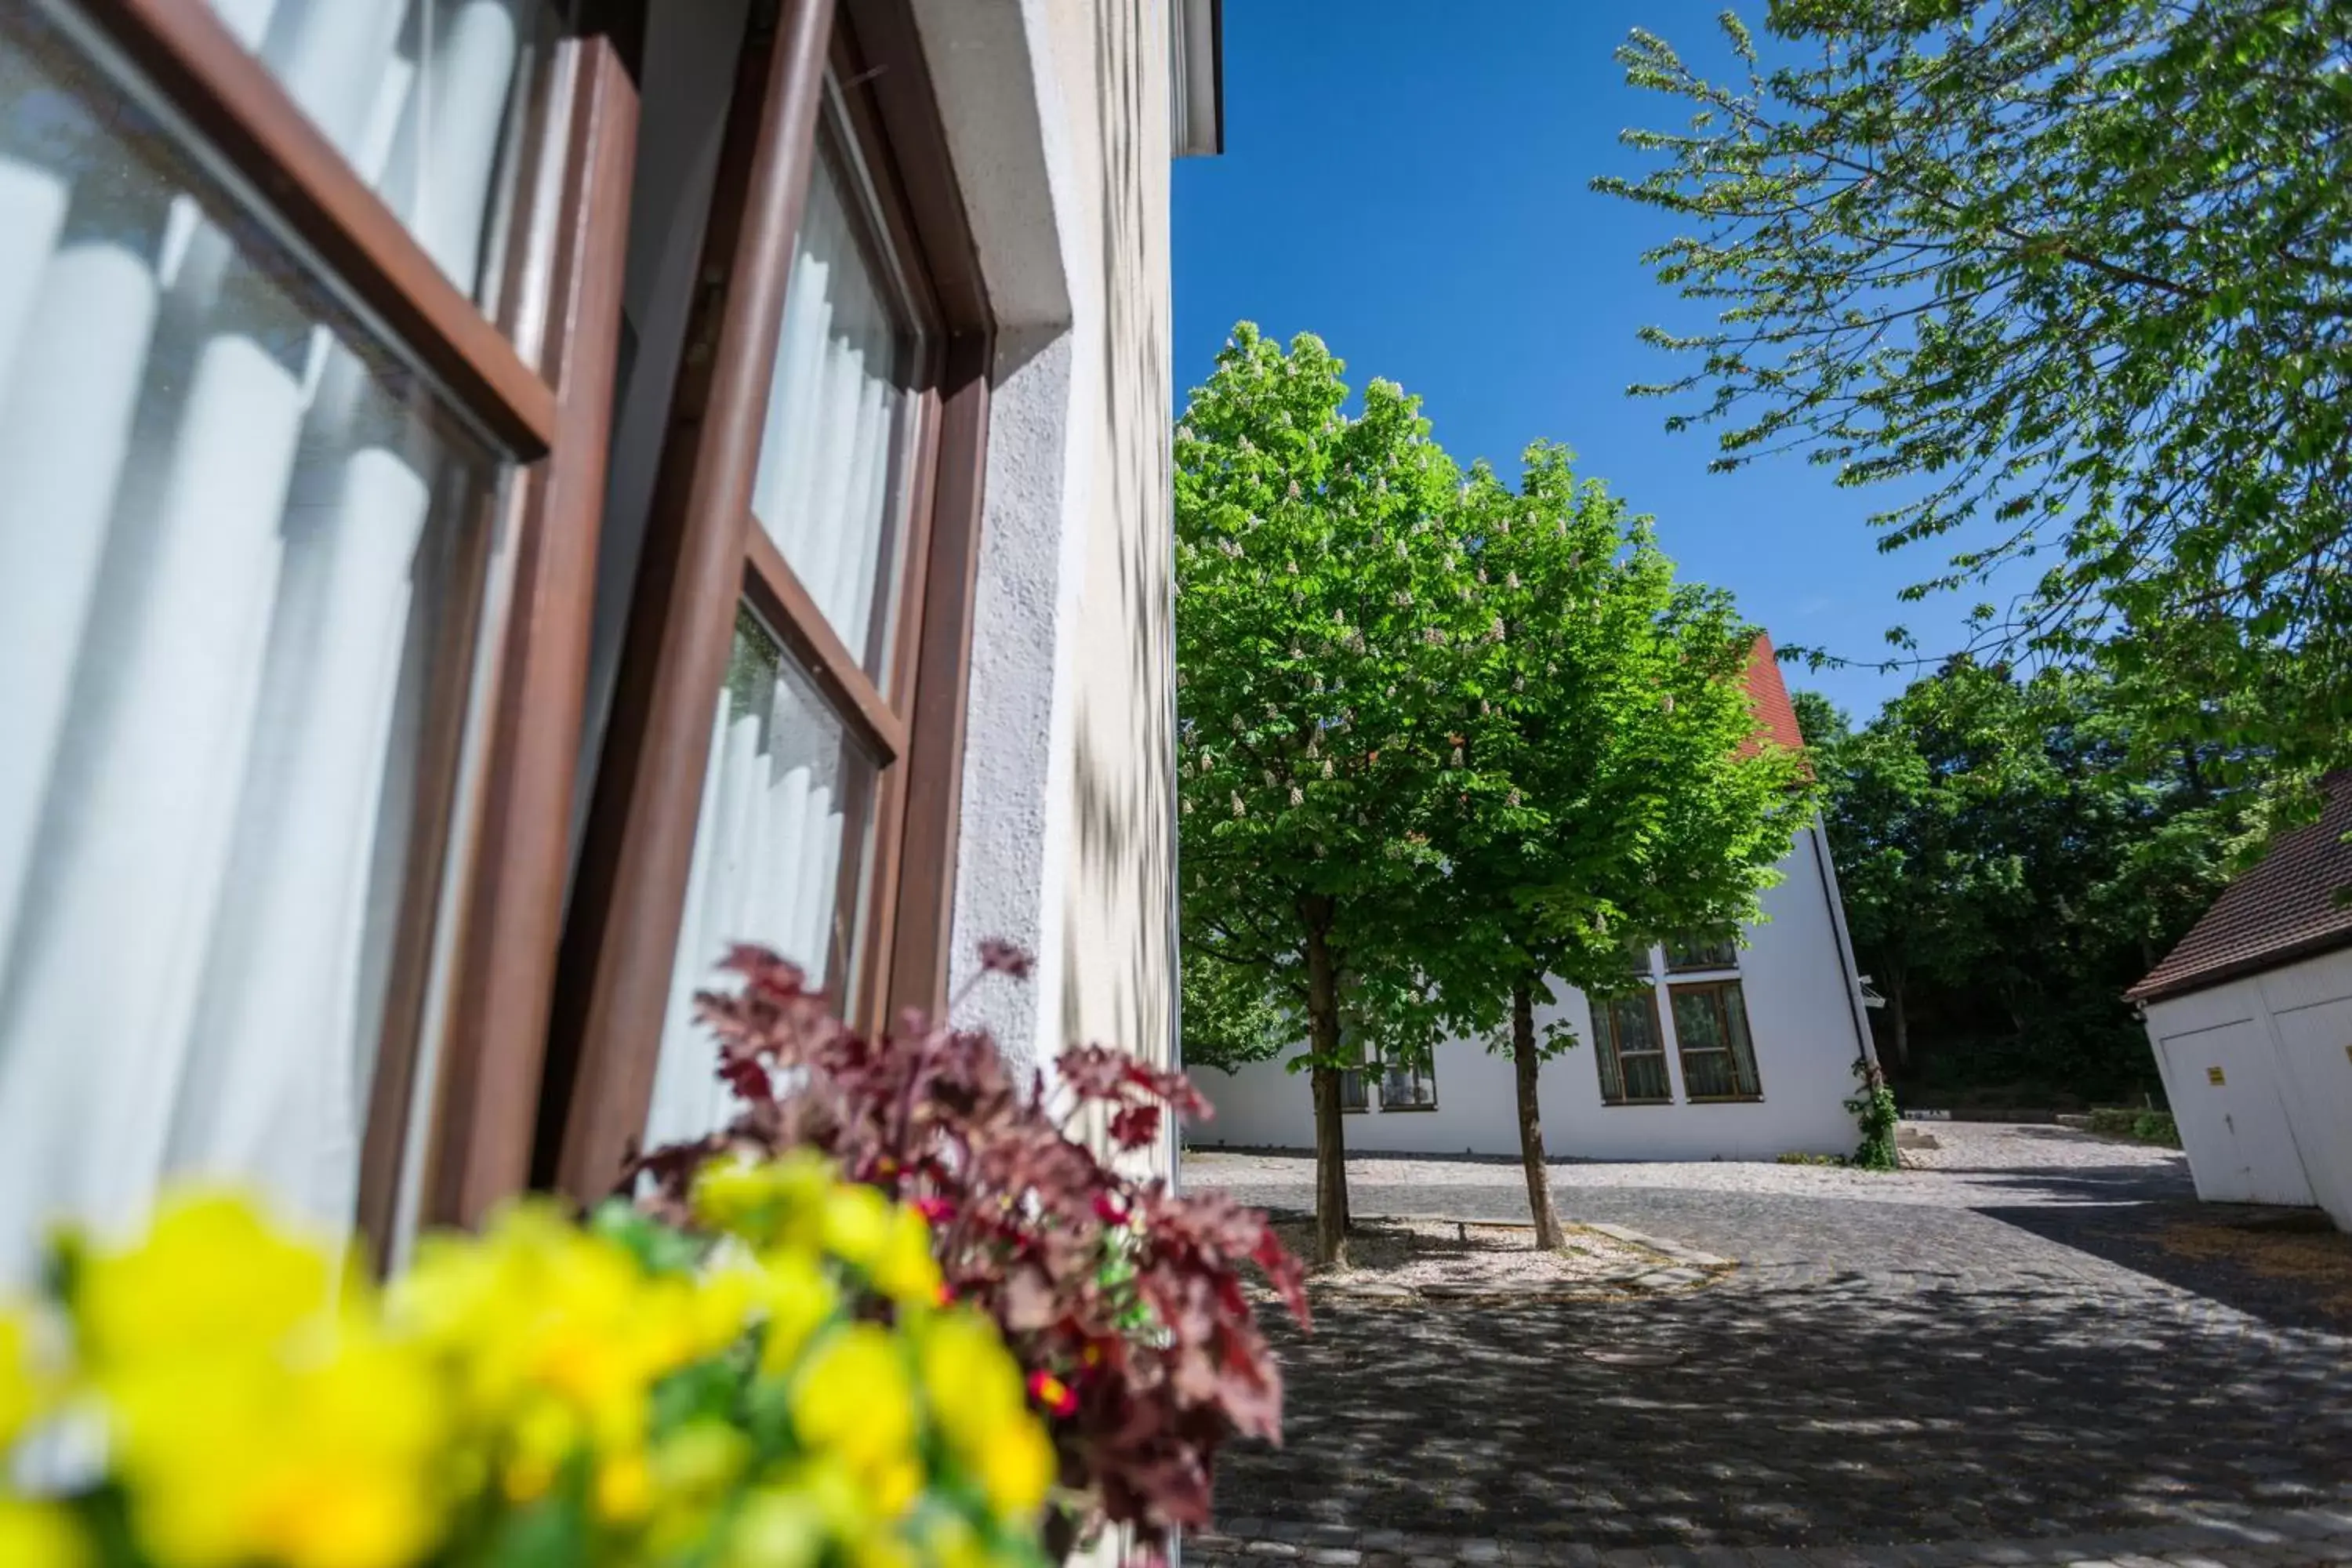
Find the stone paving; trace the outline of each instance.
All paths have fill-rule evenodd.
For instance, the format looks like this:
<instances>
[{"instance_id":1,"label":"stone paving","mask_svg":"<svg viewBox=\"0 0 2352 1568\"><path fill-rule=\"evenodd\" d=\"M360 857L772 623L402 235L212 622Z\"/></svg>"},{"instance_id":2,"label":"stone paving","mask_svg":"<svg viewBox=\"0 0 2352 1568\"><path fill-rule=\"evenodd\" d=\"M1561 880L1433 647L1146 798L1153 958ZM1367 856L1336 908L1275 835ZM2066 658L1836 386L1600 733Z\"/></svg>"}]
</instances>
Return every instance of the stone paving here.
<instances>
[{"instance_id":1,"label":"stone paving","mask_svg":"<svg viewBox=\"0 0 2352 1568\"><path fill-rule=\"evenodd\" d=\"M1278 1331L1289 1382L1286 1447L1234 1450L1219 1467L1219 1532L1189 1542L1186 1555L1221 1568L1303 1557L1323 1568L1444 1568L1444 1564L1941 1563L2155 1560L2229 1563L2352 1562L2352 1345L2336 1323L2281 1289L2167 1258L2150 1229L2192 1202L2179 1155L2053 1129L1991 1129L1937 1125L1932 1168L1879 1176L1826 1168L1744 1164L1559 1165L1553 1173L1564 1218L1621 1225L1741 1261L1727 1279L1683 1297L1479 1309L1328 1306L1311 1337ZM1524 1219L1517 1168L1499 1163L1365 1157L1350 1163L1355 1212ZM1187 1161L1186 1180L1285 1210L1311 1203L1311 1165L1303 1157L1214 1153Z\"/></svg>"}]
</instances>

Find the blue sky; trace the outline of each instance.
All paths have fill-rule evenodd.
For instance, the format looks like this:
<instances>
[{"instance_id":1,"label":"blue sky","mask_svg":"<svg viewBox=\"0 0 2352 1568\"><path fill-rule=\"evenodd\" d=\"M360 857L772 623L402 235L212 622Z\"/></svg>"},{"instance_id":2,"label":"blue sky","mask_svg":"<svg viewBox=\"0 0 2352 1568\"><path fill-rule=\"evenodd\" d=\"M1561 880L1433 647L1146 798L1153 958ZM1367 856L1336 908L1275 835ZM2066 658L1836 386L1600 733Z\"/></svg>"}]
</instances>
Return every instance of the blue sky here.
<instances>
[{"instance_id":1,"label":"blue sky","mask_svg":"<svg viewBox=\"0 0 2352 1568\"><path fill-rule=\"evenodd\" d=\"M1439 440L1464 462L1484 455L1509 473L1530 439L1561 439L1637 510L1657 516L1662 542L1687 574L1733 589L1745 613L1784 644L1818 644L1872 661L1885 656L1885 629L1907 624L1930 652L1957 646L1967 601L1951 595L1904 605L1895 592L1941 563L1931 544L1883 556L1864 519L1883 500L1832 485L1829 471L1784 457L1728 475L1707 474L1712 435L1664 431L1665 403L1625 396L1628 384L1674 374L1676 361L1635 341L1644 322L1686 328L1705 319L1654 281L1637 258L1674 227L1664 216L1589 190L1593 174L1638 172L1643 161L1615 140L1624 126L1681 124L1674 101L1627 87L1612 51L1638 22L1711 68L1726 61L1714 22L1719 0L1225 0L1225 155L1178 163L1174 172L1175 366L1179 398L1206 377L1234 321L1249 319L1277 336L1317 331L1348 363L1351 384L1383 374L1422 396ZM1902 676L1836 669L1789 674L1864 717L1904 684Z\"/></svg>"}]
</instances>

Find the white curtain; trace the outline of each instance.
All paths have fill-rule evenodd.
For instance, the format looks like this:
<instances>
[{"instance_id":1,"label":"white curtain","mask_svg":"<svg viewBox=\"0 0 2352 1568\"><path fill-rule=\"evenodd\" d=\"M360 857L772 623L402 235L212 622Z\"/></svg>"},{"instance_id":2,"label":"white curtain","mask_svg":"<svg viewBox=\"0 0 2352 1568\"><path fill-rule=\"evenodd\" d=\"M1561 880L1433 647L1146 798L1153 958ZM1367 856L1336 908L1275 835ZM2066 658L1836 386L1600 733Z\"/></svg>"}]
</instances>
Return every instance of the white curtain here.
<instances>
[{"instance_id":1,"label":"white curtain","mask_svg":"<svg viewBox=\"0 0 2352 1568\"><path fill-rule=\"evenodd\" d=\"M399 898L397 836L405 830L433 627L457 608L436 597L496 464L452 439L403 376L308 314L258 232L196 202L117 88L20 10L0 25L0 1285L22 1278L52 1216L133 1223L163 1176L180 1171L261 1183L289 1207L332 1226L348 1223L379 1020L372 998ZM530 0L219 0L218 11L463 288L475 289Z\"/></svg>"},{"instance_id":2,"label":"white curtain","mask_svg":"<svg viewBox=\"0 0 2352 1568\"><path fill-rule=\"evenodd\" d=\"M879 670L887 626L876 614L888 543L902 505L899 451L909 430L911 403L905 373L912 356L910 335L890 301L862 203L850 190L847 170L826 139L824 154L816 161L788 287L753 502L755 513L848 649Z\"/></svg>"},{"instance_id":3,"label":"white curtain","mask_svg":"<svg viewBox=\"0 0 2352 1568\"><path fill-rule=\"evenodd\" d=\"M719 696L646 1131L649 1145L702 1135L729 1119L729 1099L715 1076L717 1047L694 1020L693 996L722 980L714 964L735 942L761 942L799 963L822 984L837 953L835 921L847 813L867 777L845 746L839 725L790 668L756 623L739 625L732 676Z\"/></svg>"}]
</instances>

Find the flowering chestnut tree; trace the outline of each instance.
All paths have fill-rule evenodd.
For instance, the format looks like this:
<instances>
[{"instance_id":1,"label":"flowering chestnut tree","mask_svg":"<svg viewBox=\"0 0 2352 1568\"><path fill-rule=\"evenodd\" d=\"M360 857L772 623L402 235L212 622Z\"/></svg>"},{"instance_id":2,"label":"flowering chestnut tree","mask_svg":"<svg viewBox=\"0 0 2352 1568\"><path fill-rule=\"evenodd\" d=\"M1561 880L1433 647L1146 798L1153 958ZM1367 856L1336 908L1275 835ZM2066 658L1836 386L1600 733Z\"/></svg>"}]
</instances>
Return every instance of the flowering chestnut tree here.
<instances>
[{"instance_id":1,"label":"flowering chestnut tree","mask_svg":"<svg viewBox=\"0 0 2352 1568\"><path fill-rule=\"evenodd\" d=\"M1368 384L1360 415L1349 416L1343 364L1310 334L1282 346L1243 322L1185 412L1175 439L1181 902L1188 1060L1222 1062L1269 1057L1306 1040L1296 1062L1312 1080L1317 1137L1317 1261L1332 1264L1344 1251L1347 1214L1339 1080L1371 1048L1391 1058L1426 1055L1440 1021L1424 980L1437 939L1425 912L1444 877L1439 823L1460 807L1465 676L1495 620L1475 571L1458 469L1434 442L1413 398L1385 380Z\"/></svg>"},{"instance_id":2,"label":"flowering chestnut tree","mask_svg":"<svg viewBox=\"0 0 2352 1568\"><path fill-rule=\"evenodd\" d=\"M1646 519L1637 519L1597 480L1579 481L1565 447L1531 446L1516 489L1480 465L1465 497L1475 531L1471 568L1497 634L1479 640L1461 689L1469 700L1456 791L1469 805L1444 816L1439 842L1451 871L1428 918L1448 934L1430 950L1446 1017L1458 1031L1486 1035L1513 1058L1522 1157L1538 1246L1558 1247L1565 1240L1550 1198L1536 1092L1540 1062L1576 1043L1565 1018L1538 1030L1534 1016L1558 979L1600 997L1630 983L1627 953L1680 932L1724 930L1759 917L1759 897L1811 807L1801 759L1760 740L1745 679L1755 636L1724 591L1678 582Z\"/></svg>"}]
</instances>

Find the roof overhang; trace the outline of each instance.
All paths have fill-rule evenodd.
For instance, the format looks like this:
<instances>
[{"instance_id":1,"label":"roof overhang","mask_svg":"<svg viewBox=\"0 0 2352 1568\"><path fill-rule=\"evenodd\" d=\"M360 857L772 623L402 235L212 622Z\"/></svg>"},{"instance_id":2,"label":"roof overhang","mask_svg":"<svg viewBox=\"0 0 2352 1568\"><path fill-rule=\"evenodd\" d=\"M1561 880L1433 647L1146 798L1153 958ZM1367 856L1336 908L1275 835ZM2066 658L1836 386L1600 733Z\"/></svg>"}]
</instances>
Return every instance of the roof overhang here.
<instances>
[{"instance_id":1,"label":"roof overhang","mask_svg":"<svg viewBox=\"0 0 2352 1568\"><path fill-rule=\"evenodd\" d=\"M1219 155L1223 153L1222 0L1171 0L1171 154L1178 157Z\"/></svg>"},{"instance_id":2,"label":"roof overhang","mask_svg":"<svg viewBox=\"0 0 2352 1568\"><path fill-rule=\"evenodd\" d=\"M2249 955L2229 963L2190 972L2152 988L2144 982L2124 992L2124 999L2143 1005L2174 999L2214 988L2250 976L2268 973L2315 957L2352 947L2352 930L2337 930Z\"/></svg>"}]
</instances>

